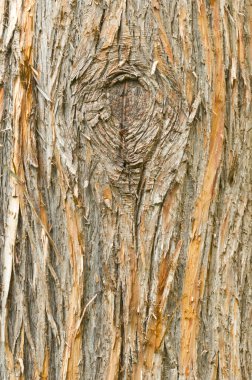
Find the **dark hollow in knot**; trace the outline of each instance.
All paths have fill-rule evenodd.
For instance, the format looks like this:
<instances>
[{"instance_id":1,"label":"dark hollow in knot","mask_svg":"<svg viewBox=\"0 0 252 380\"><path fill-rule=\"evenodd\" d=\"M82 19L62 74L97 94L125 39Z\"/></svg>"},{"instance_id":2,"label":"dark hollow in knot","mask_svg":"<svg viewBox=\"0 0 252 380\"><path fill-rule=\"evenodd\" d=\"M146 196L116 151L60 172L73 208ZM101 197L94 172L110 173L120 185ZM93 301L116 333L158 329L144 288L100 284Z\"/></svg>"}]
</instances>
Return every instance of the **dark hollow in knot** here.
<instances>
[{"instance_id":1,"label":"dark hollow in knot","mask_svg":"<svg viewBox=\"0 0 252 380\"><path fill-rule=\"evenodd\" d=\"M124 80L126 81L116 83L108 89L108 97L111 109L112 114L119 123L123 136L133 123L139 121L143 118L146 113L146 109L148 102L149 94L137 80Z\"/></svg>"}]
</instances>

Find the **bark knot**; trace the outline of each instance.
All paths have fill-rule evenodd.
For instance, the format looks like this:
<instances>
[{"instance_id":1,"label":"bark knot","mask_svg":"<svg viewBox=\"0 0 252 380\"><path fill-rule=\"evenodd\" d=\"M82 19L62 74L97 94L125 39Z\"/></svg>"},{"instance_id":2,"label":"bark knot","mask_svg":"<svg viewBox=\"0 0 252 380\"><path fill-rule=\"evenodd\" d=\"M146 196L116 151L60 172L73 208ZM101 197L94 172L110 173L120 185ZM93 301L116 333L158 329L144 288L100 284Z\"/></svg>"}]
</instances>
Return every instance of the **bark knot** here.
<instances>
[{"instance_id":1,"label":"bark knot","mask_svg":"<svg viewBox=\"0 0 252 380\"><path fill-rule=\"evenodd\" d=\"M131 184L127 188L131 187L135 189L138 185L143 167L152 160L157 160L156 167L161 166L167 152L168 143L165 147L165 140L175 141L176 135L174 127L177 123L176 131L183 127L184 121L181 117L182 108L181 95L173 88L168 80L160 75L157 69L155 75L151 75L151 70L142 66L128 65L122 68L117 67L107 72L99 79L91 80L86 77L80 86L80 90L79 102L83 116L84 128L88 129L94 150L99 157L112 182L119 188L125 189L125 183Z\"/></svg>"}]
</instances>

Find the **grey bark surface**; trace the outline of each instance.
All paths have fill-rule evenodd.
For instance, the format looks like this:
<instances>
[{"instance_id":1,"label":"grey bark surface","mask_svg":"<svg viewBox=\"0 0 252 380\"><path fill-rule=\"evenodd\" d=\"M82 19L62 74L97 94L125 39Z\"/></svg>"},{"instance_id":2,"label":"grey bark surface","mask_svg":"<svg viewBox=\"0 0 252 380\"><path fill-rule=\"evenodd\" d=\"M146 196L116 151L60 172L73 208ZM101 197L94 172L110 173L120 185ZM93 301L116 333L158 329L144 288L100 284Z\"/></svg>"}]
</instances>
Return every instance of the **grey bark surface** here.
<instances>
[{"instance_id":1,"label":"grey bark surface","mask_svg":"<svg viewBox=\"0 0 252 380\"><path fill-rule=\"evenodd\" d=\"M42 0L0 1L0 176L1 328L0 379L38 379L155 379L246 380L251 378L251 248L252 244L251 229L251 142L252 0L171 1L145 0Z\"/></svg>"}]
</instances>

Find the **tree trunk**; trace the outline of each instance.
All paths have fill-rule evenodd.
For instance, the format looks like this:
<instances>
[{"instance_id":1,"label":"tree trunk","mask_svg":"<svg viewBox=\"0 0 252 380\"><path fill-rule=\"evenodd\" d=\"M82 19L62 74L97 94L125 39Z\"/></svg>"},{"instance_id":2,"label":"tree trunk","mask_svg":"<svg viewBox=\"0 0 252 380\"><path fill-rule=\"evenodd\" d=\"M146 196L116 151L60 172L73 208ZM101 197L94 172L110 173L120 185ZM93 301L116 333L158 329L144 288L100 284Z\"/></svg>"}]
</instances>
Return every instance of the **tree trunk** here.
<instances>
[{"instance_id":1,"label":"tree trunk","mask_svg":"<svg viewBox=\"0 0 252 380\"><path fill-rule=\"evenodd\" d=\"M0 63L0 179L1 315L1 379L69 379L199 379L206 380L251 378L251 274L251 129L252 0L209 0L151 0L54 0L2 0L0 7L1 58Z\"/></svg>"}]
</instances>

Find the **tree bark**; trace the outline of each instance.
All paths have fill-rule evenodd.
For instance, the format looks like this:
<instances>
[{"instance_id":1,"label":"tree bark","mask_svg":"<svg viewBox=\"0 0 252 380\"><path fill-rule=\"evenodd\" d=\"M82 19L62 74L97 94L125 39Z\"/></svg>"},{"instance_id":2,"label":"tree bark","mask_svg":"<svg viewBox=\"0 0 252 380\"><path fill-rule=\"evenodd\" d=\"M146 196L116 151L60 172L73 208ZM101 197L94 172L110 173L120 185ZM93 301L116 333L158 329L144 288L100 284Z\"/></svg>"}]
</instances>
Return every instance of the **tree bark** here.
<instances>
[{"instance_id":1,"label":"tree bark","mask_svg":"<svg viewBox=\"0 0 252 380\"><path fill-rule=\"evenodd\" d=\"M0 152L1 344L0 379L137 379L207 379L251 379L252 335L248 325L251 319L251 138L252 0L173 0L169 1L121 0L44 0L2 0L0 7L1 56L0 61Z\"/></svg>"}]
</instances>

